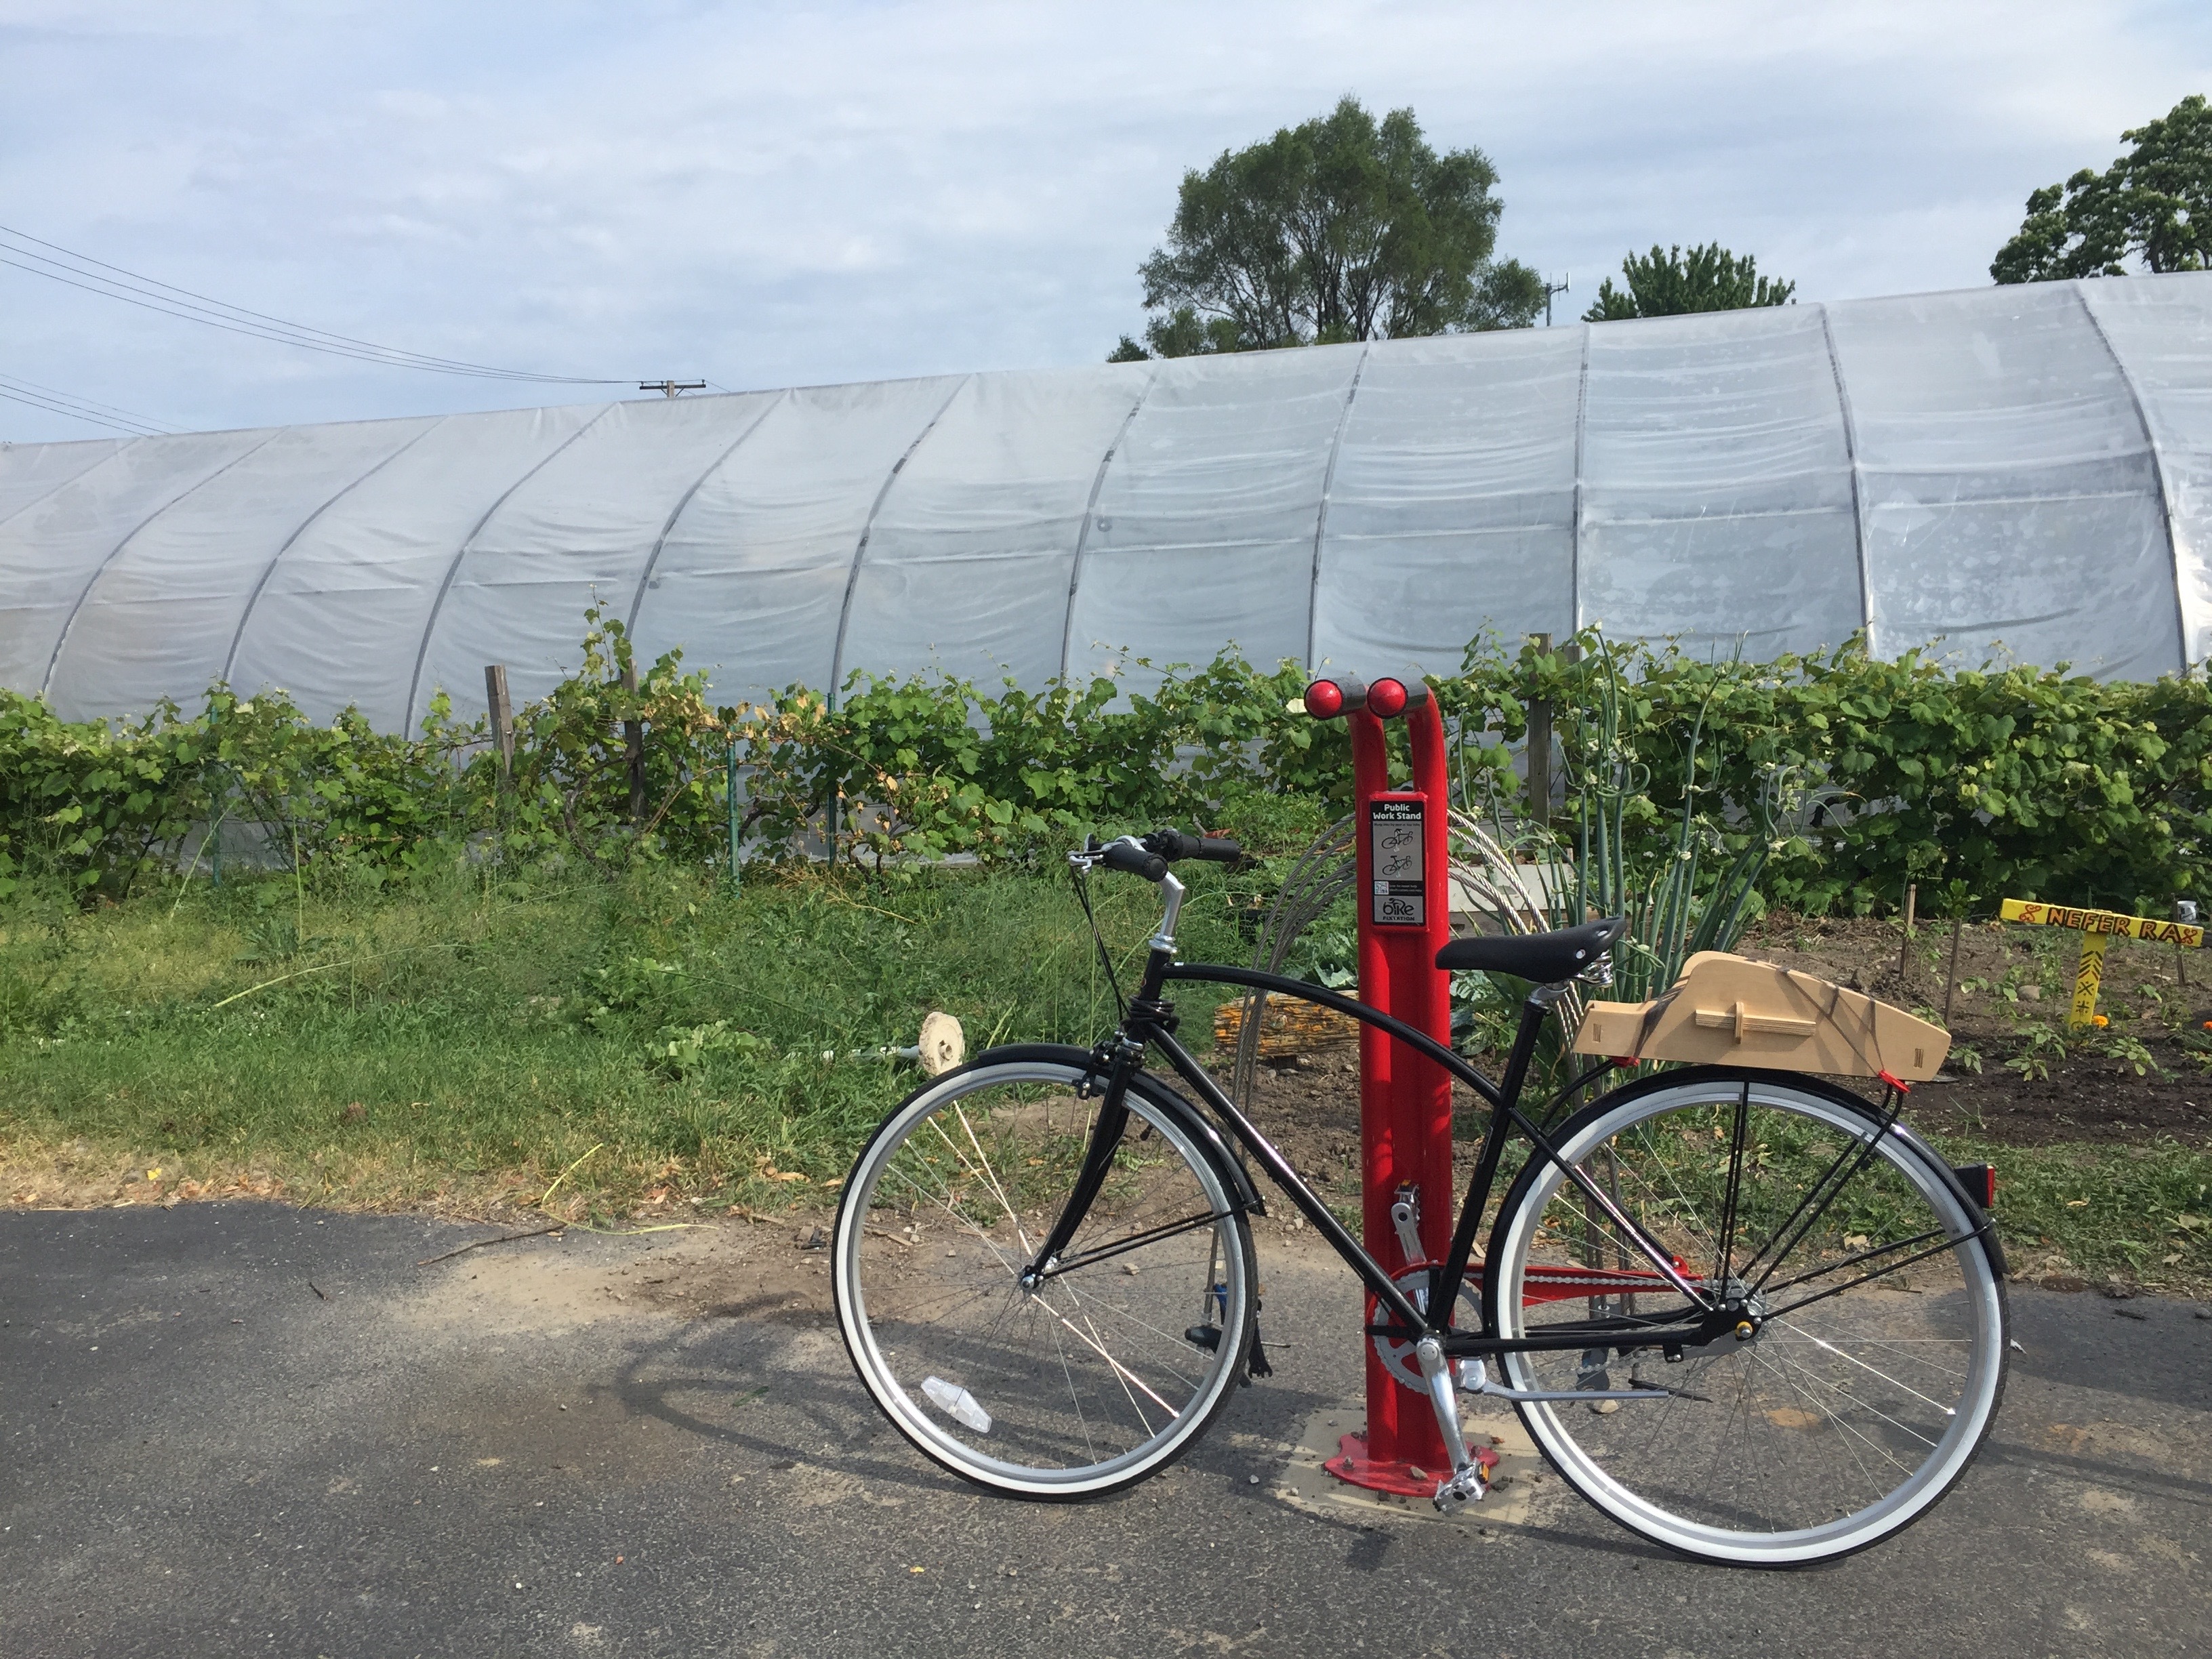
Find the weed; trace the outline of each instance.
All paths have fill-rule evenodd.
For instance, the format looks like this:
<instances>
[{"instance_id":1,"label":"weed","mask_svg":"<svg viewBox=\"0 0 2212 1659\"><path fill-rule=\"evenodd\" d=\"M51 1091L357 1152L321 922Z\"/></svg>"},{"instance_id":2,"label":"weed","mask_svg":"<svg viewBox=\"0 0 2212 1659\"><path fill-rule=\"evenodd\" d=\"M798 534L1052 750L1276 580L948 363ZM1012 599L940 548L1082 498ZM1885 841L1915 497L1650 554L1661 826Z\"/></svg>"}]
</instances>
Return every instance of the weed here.
<instances>
[{"instance_id":1,"label":"weed","mask_svg":"<svg viewBox=\"0 0 2212 1659\"><path fill-rule=\"evenodd\" d=\"M2092 1037L2086 1046L2092 1051L2114 1060L2131 1068L2137 1077L2154 1074L2164 1077L2166 1073L2148 1048L2139 1039L2110 1028Z\"/></svg>"},{"instance_id":2,"label":"weed","mask_svg":"<svg viewBox=\"0 0 2212 1659\"><path fill-rule=\"evenodd\" d=\"M2063 1060L2067 1053L2065 1042L2060 1033L2042 1021L2031 1021L2021 1029L2024 1044L2020 1053L2004 1061L2006 1067L2018 1073L2025 1080L2036 1081L2048 1080L2051 1066Z\"/></svg>"}]
</instances>

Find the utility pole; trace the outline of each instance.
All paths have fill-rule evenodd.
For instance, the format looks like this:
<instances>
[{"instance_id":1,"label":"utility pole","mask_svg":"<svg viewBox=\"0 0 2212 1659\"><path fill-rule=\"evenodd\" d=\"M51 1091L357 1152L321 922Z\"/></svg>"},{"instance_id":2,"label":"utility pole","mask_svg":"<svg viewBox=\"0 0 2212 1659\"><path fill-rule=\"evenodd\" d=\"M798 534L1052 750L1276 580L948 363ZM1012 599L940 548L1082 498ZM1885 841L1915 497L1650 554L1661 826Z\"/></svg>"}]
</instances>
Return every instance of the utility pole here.
<instances>
[{"instance_id":1,"label":"utility pole","mask_svg":"<svg viewBox=\"0 0 2212 1659\"><path fill-rule=\"evenodd\" d=\"M706 384L703 380L678 382L672 380L638 383L640 391L659 391L672 400L684 392L704 389Z\"/></svg>"},{"instance_id":2,"label":"utility pole","mask_svg":"<svg viewBox=\"0 0 2212 1659\"><path fill-rule=\"evenodd\" d=\"M1546 283L1546 324L1547 328L1553 325L1553 300L1555 295L1569 292L1571 286L1571 274L1557 284Z\"/></svg>"}]
</instances>

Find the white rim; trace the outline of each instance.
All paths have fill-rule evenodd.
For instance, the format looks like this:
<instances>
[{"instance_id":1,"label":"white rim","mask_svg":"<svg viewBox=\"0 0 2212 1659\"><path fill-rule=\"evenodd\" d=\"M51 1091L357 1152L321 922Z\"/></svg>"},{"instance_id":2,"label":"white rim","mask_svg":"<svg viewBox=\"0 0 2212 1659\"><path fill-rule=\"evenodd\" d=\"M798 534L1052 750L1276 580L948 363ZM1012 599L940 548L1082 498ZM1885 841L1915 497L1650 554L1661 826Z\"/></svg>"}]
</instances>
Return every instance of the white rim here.
<instances>
[{"instance_id":1,"label":"white rim","mask_svg":"<svg viewBox=\"0 0 2212 1659\"><path fill-rule=\"evenodd\" d=\"M980 1089L1024 1082L1075 1086L1087 1073L1079 1066L1057 1060L1024 1060L975 1067L947 1076L912 1099L878 1130L856 1166L840 1208L835 1244L837 1314L843 1339L865 1384L881 1408L917 1447L950 1469L1006 1491L1068 1498L1129 1483L1171 1455L1206 1423L1233 1380L1235 1344L1226 1344L1200 1389L1159 1432L1115 1458L1060 1473L989 1457L951 1435L909 1398L874 1340L858 1273L860 1234L884 1168L923 1117L939 1109L948 1098ZM1132 1088L1127 1097L1129 1110L1168 1140L1194 1171L1212 1207L1224 1210L1231 1202L1212 1164L1181 1127ZM1246 1310L1250 1293L1242 1243L1232 1237L1224 1252L1231 1309Z\"/></svg>"},{"instance_id":2,"label":"white rim","mask_svg":"<svg viewBox=\"0 0 2212 1659\"><path fill-rule=\"evenodd\" d=\"M1690 1553L1715 1559L1778 1565L1817 1559L1863 1547L1906 1525L1948 1490L1978 1443L1994 1408L2002 1370L2003 1317L1996 1279L1970 1237L1975 1226L1944 1182L1902 1137L1886 1138L1879 1152L1920 1192L1979 1271L1961 1273L1977 1312L1977 1344L1971 1376L1947 1432L1905 1483L1876 1503L1821 1526L1772 1533L1742 1533L1691 1522L1647 1500L1616 1480L1587 1453L1550 1404L1523 1404L1521 1415L1549 1460L1585 1498L1633 1530ZM1561 1166L1553 1164L1516 1212L1499 1255L1506 1271L1498 1287L1501 1327L1509 1334L1524 1334L1520 1320L1528 1228L1565 1181ZM1598 1118L1557 1149L1564 1160L1577 1163L1601 1141L1636 1121L1688 1106L1716 1103L1711 1084L1705 1083L1654 1091ZM1871 1126L1866 1118L1821 1097L1779 1085L1753 1084L1753 1104L1796 1110L1863 1139ZM1504 1355L1504 1366L1517 1388L1536 1386L1526 1354Z\"/></svg>"}]
</instances>

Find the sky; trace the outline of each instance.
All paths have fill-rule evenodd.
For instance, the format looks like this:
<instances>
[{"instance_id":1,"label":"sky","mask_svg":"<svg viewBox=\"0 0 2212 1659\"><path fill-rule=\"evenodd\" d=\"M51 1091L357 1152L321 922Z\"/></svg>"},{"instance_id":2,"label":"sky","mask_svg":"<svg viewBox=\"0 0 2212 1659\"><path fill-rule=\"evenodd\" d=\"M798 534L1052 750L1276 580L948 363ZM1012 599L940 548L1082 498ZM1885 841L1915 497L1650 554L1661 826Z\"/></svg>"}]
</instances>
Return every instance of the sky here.
<instances>
[{"instance_id":1,"label":"sky","mask_svg":"<svg viewBox=\"0 0 2212 1659\"><path fill-rule=\"evenodd\" d=\"M564 386L456 377L362 363L158 316L0 264L0 386L47 387L173 430L240 427L634 397L638 379L702 379L730 390L1097 362L1144 319L1135 267L1161 238L1182 172L1356 95L1376 111L1410 106L1437 147L1479 146L1497 166L1504 206L1498 250L1571 283L1557 316L1568 321L1631 249L1719 240L1815 301L1979 286L2030 190L2118 155L2120 133L2212 87L2212 5L1948 0L1834 3L685 3L683 0L280 3L228 0L0 1L0 227L237 307L416 353L617 384ZM0 400L0 441L105 436L80 418Z\"/></svg>"}]
</instances>

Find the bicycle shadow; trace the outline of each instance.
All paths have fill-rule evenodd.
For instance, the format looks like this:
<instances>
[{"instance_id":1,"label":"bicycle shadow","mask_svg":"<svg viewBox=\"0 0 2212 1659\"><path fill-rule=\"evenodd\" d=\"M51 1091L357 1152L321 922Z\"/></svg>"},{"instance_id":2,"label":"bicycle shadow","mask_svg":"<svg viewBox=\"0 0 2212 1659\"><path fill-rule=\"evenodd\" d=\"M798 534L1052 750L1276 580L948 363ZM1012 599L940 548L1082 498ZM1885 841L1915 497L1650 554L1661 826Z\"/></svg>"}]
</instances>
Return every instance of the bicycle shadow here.
<instances>
[{"instance_id":1,"label":"bicycle shadow","mask_svg":"<svg viewBox=\"0 0 2212 1659\"><path fill-rule=\"evenodd\" d=\"M751 1454L773 1468L817 1464L834 1450L841 1473L866 1482L942 1496L967 1492L966 1485L917 1457L900 1456L904 1443L879 1414L850 1367L830 1316L816 1310L791 1308L787 1295L772 1292L721 1304L663 1335L630 1340L611 1379L598 1389L632 1415L652 1419L690 1438Z\"/></svg>"}]
</instances>

